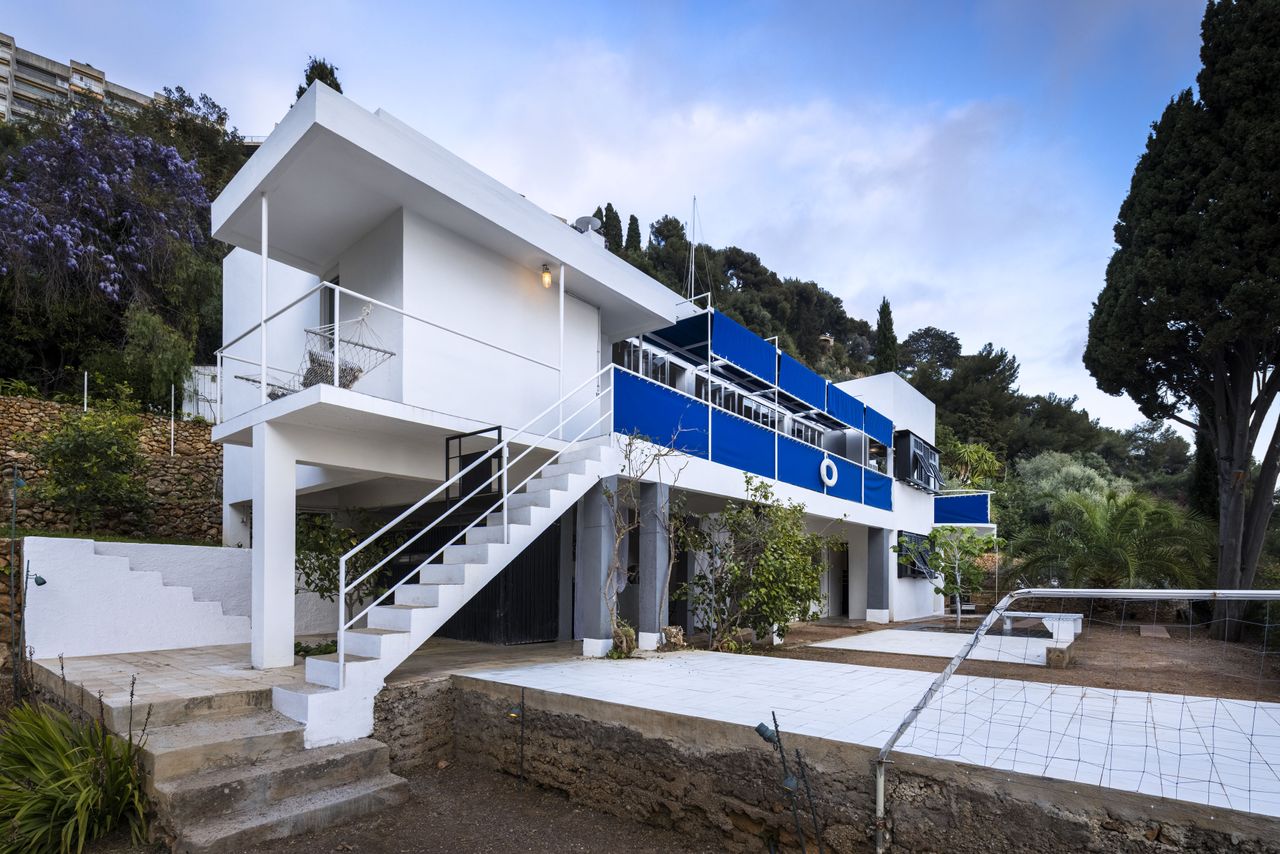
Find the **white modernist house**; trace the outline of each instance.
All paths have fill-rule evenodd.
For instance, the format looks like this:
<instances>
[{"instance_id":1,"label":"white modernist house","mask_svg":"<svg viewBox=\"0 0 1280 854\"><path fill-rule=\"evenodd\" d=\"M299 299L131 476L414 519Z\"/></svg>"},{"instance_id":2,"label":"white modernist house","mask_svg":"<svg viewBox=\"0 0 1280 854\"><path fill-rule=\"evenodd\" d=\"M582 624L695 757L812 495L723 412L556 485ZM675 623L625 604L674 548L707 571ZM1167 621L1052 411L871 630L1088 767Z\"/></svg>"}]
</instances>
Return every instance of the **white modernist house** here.
<instances>
[{"instance_id":1,"label":"white modernist house","mask_svg":"<svg viewBox=\"0 0 1280 854\"><path fill-rule=\"evenodd\" d=\"M307 688L275 690L276 709L306 723L308 744L365 736L372 728L372 702L386 675L432 635L503 642L580 638L587 654L602 654L610 645L610 606L638 627L642 647L656 645L662 626L690 622L684 605L668 595L685 580L698 555L678 555L670 573L664 514L674 489L692 514L710 513L745 492L745 472L771 480L780 496L804 503L813 526L848 542L849 549L830 558L825 607L831 616L889 622L939 613L944 605L923 572L900 565L893 548L899 537L925 534L939 521L986 523L986 495L940 496L933 405L894 374L833 384L722 314L676 294L606 250L598 234L566 224L382 111L371 112L317 84L295 105L213 204L213 234L233 246L224 268L224 346L219 353L216 440L225 445L225 537L228 545L252 545L251 638L254 667L293 665L296 519L303 512L370 521L379 531L343 561L343 586L355 596L370 579L385 594L339 610L339 653L307 658ZM625 573L608 573L614 542L611 508L617 477L638 479L638 530L622 546ZM680 451L679 464L629 471L626 450L638 435Z\"/></svg>"}]
</instances>

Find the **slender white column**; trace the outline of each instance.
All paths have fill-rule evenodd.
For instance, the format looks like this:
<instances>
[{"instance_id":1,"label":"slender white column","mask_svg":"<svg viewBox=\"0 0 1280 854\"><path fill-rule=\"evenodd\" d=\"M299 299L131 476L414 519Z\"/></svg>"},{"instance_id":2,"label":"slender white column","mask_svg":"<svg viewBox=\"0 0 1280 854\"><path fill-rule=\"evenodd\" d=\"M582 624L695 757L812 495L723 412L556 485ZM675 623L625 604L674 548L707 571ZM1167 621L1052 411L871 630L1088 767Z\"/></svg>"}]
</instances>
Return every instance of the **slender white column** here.
<instances>
[{"instance_id":1,"label":"slender white column","mask_svg":"<svg viewBox=\"0 0 1280 854\"><path fill-rule=\"evenodd\" d=\"M266 319L267 315L268 253L268 198L266 192L261 192L261 245L260 344L260 403L265 404L268 399L267 376L267 336Z\"/></svg>"},{"instance_id":2,"label":"slender white column","mask_svg":"<svg viewBox=\"0 0 1280 854\"><path fill-rule=\"evenodd\" d=\"M257 669L292 666L294 637L295 540L296 497L295 451L280 427L267 423L253 425L253 485L251 663Z\"/></svg>"},{"instance_id":3,"label":"slender white column","mask_svg":"<svg viewBox=\"0 0 1280 854\"><path fill-rule=\"evenodd\" d=\"M565 268L562 263L559 268L558 321L558 388L557 399L562 400L564 396L564 360L565 338ZM561 438L565 436L563 422L563 402L558 408L558 423L560 423Z\"/></svg>"}]
</instances>

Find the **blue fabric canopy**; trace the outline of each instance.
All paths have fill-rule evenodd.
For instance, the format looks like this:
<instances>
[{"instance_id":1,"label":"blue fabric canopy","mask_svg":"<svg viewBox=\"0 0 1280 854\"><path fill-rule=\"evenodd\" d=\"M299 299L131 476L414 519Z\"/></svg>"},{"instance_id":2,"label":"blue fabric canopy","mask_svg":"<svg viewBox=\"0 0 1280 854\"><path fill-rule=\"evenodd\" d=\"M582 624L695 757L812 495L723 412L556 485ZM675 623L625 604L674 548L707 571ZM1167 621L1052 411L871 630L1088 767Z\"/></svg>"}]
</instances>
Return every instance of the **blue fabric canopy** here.
<instances>
[{"instance_id":1,"label":"blue fabric canopy","mask_svg":"<svg viewBox=\"0 0 1280 854\"><path fill-rule=\"evenodd\" d=\"M777 370L776 357L778 352L774 346L720 312L715 312L712 321L712 351L716 355L770 383L775 381Z\"/></svg>"},{"instance_id":2,"label":"blue fabric canopy","mask_svg":"<svg viewBox=\"0 0 1280 854\"><path fill-rule=\"evenodd\" d=\"M828 381L786 353L780 354L779 385L780 389L793 397L810 405L819 411L825 411L827 405L826 396Z\"/></svg>"},{"instance_id":3,"label":"blue fabric canopy","mask_svg":"<svg viewBox=\"0 0 1280 854\"><path fill-rule=\"evenodd\" d=\"M938 525L990 524L990 495L983 493L947 495L937 495L934 499L934 522Z\"/></svg>"},{"instance_id":4,"label":"blue fabric canopy","mask_svg":"<svg viewBox=\"0 0 1280 854\"><path fill-rule=\"evenodd\" d=\"M845 424L856 429L863 429L865 407L863 403L839 388L833 384L829 384L827 390L827 411L832 417Z\"/></svg>"},{"instance_id":5,"label":"blue fabric canopy","mask_svg":"<svg viewBox=\"0 0 1280 854\"><path fill-rule=\"evenodd\" d=\"M892 447L893 429L892 421L869 406L865 406L865 412L864 433L888 447Z\"/></svg>"}]
</instances>

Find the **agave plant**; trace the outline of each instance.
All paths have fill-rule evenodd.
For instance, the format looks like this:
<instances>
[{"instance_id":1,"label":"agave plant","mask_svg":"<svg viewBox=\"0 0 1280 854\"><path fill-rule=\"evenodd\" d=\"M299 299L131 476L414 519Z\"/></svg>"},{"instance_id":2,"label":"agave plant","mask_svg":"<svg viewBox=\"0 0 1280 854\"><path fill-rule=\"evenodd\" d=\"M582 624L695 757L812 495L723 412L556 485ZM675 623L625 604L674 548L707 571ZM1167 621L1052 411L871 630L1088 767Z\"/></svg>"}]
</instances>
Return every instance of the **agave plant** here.
<instances>
[{"instance_id":1,"label":"agave plant","mask_svg":"<svg viewBox=\"0 0 1280 854\"><path fill-rule=\"evenodd\" d=\"M1055 502L1049 523L1033 527L1013 543L1013 550L1028 578L1057 582L1068 587L1108 588L1127 587L1169 587L1192 584L1204 573L1211 547L1210 527L1197 515L1168 502L1139 493L1119 494L1113 491L1101 496L1072 492Z\"/></svg>"}]
</instances>

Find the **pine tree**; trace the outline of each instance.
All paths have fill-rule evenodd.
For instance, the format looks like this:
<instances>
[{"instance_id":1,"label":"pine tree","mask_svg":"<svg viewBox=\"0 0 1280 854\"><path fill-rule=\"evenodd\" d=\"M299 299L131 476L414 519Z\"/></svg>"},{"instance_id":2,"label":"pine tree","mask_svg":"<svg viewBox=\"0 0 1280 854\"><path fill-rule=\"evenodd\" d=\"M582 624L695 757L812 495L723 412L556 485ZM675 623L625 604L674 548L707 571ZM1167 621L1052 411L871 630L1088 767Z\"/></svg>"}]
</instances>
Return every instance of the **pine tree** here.
<instances>
[{"instance_id":1,"label":"pine tree","mask_svg":"<svg viewBox=\"0 0 1280 854\"><path fill-rule=\"evenodd\" d=\"M637 217L633 214L629 218L623 250L628 254L642 252L640 225Z\"/></svg>"},{"instance_id":2,"label":"pine tree","mask_svg":"<svg viewBox=\"0 0 1280 854\"><path fill-rule=\"evenodd\" d=\"M615 253L621 253L623 246L623 236L620 216L611 203L607 203L604 210L603 231L606 243L606 248Z\"/></svg>"},{"instance_id":3,"label":"pine tree","mask_svg":"<svg viewBox=\"0 0 1280 854\"><path fill-rule=\"evenodd\" d=\"M340 93L344 92L337 76L338 67L333 65L323 58L311 56L304 72L304 82L297 88L296 99L300 99L314 81L319 81Z\"/></svg>"},{"instance_id":4,"label":"pine tree","mask_svg":"<svg viewBox=\"0 0 1280 854\"><path fill-rule=\"evenodd\" d=\"M894 330L890 304L886 297L882 299L878 312L875 334L875 348L873 362L873 369L875 373L886 373L896 371L899 363L898 354L898 343Z\"/></svg>"}]
</instances>

